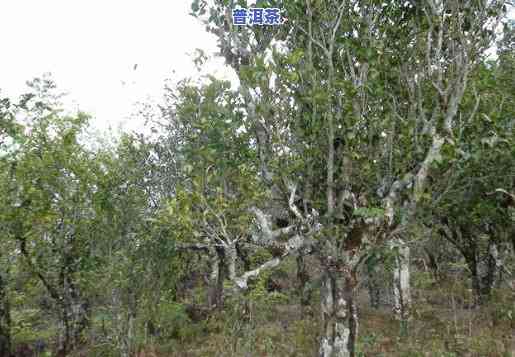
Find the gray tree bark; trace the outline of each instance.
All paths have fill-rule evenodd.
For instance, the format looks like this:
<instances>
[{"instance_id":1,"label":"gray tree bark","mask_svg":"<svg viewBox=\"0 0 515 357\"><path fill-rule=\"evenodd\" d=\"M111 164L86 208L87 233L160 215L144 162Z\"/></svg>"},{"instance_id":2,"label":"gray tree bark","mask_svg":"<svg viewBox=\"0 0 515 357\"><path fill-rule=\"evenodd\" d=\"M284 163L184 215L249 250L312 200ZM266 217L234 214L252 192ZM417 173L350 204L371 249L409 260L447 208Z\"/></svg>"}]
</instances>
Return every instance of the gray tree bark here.
<instances>
[{"instance_id":1,"label":"gray tree bark","mask_svg":"<svg viewBox=\"0 0 515 357\"><path fill-rule=\"evenodd\" d=\"M327 269L322 278L321 297L322 328L319 352L319 357L347 357L354 356L354 351L358 330L358 323L357 310L353 298L353 284L340 269L331 271Z\"/></svg>"},{"instance_id":2,"label":"gray tree bark","mask_svg":"<svg viewBox=\"0 0 515 357\"><path fill-rule=\"evenodd\" d=\"M69 281L69 277L65 277L63 288L64 293L61 300L61 323L62 331L59 340L59 350L66 355L67 354L72 351L84 341L84 333L89 326L89 310L87 301L81 298L74 284Z\"/></svg>"},{"instance_id":3,"label":"gray tree bark","mask_svg":"<svg viewBox=\"0 0 515 357\"><path fill-rule=\"evenodd\" d=\"M208 297L208 305L210 308L223 309L223 286L226 274L226 258L224 249L220 247L210 249L211 263L211 271L209 276Z\"/></svg>"},{"instance_id":4,"label":"gray tree bark","mask_svg":"<svg viewBox=\"0 0 515 357\"><path fill-rule=\"evenodd\" d=\"M497 243L491 240L490 239L487 255L481 256L477 251L473 259L469 258L467 261L472 274L472 284L476 306L482 305L489 301L492 289L499 278L500 272L500 268L502 264L499 253Z\"/></svg>"},{"instance_id":5,"label":"gray tree bark","mask_svg":"<svg viewBox=\"0 0 515 357\"><path fill-rule=\"evenodd\" d=\"M137 302L136 297L131 289L124 289L114 288L112 295L112 300L111 305L114 316L115 325L114 323L116 342L116 346L119 351L121 357L129 357L133 355L134 351L133 349L134 345L134 325L136 317Z\"/></svg>"},{"instance_id":6,"label":"gray tree bark","mask_svg":"<svg viewBox=\"0 0 515 357\"><path fill-rule=\"evenodd\" d=\"M393 275L393 286L394 304L393 309L396 319L403 321L408 321L410 317L411 302L410 281L410 272L409 267L410 253L410 249L401 238L397 238L392 241L392 248L396 249L395 258L395 263Z\"/></svg>"},{"instance_id":7,"label":"gray tree bark","mask_svg":"<svg viewBox=\"0 0 515 357\"><path fill-rule=\"evenodd\" d=\"M227 273L229 280L233 281L236 277L236 263L238 255L236 246L236 242L232 241L233 242L229 242L225 248L225 257L227 268Z\"/></svg>"}]
</instances>

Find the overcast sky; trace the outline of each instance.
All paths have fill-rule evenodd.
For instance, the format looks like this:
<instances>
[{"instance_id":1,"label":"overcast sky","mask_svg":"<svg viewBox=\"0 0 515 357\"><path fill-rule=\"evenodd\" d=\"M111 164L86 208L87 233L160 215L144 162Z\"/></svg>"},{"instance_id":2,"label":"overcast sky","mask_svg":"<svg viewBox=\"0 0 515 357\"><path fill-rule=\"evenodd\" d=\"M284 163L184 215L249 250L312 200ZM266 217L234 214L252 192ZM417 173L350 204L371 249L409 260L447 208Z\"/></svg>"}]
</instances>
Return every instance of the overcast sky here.
<instances>
[{"instance_id":1,"label":"overcast sky","mask_svg":"<svg viewBox=\"0 0 515 357\"><path fill-rule=\"evenodd\" d=\"M124 128L133 128L143 125L126 119L134 110L133 103L138 100L145 100L148 96L159 98L165 78L179 79L187 76L199 77L190 56L198 47L209 53L216 52L216 41L213 35L206 33L202 24L189 15L190 0L0 0L0 32L2 41L0 59L0 89L4 95L16 96L24 90L26 81L50 71L61 90L70 92L67 106L73 109L77 107L94 115L93 125L101 129L111 126L116 129L121 123ZM212 60L207 70L216 72L217 77L227 78L229 72L224 68L222 59Z\"/></svg>"},{"instance_id":2,"label":"overcast sky","mask_svg":"<svg viewBox=\"0 0 515 357\"><path fill-rule=\"evenodd\" d=\"M143 127L143 121L126 120L134 110L133 102L145 100L150 97L158 100L166 77L176 80L184 77L199 76L193 64L191 55L198 47L211 54L216 51L216 41L213 35L206 33L202 24L189 15L190 0L0 0L0 28L2 53L0 53L0 88L4 94L15 96L23 91L26 81L47 72L51 72L60 89L70 93L67 104L70 109L80 108L94 116L93 126L103 130L110 126L116 128L121 124L126 130ZM227 79L234 78L219 59L212 61L205 71Z\"/></svg>"}]
</instances>

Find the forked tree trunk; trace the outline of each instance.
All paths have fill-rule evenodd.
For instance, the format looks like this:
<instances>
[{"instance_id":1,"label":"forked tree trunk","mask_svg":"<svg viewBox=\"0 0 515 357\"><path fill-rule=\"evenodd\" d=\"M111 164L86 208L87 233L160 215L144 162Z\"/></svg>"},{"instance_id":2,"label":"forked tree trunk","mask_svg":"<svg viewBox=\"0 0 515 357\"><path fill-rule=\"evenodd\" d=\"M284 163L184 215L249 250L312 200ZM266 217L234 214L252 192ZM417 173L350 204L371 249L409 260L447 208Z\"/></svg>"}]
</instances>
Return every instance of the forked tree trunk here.
<instances>
[{"instance_id":1,"label":"forked tree trunk","mask_svg":"<svg viewBox=\"0 0 515 357\"><path fill-rule=\"evenodd\" d=\"M7 357L11 355L11 336L10 331L11 323L10 312L10 308L7 291L7 284L5 280L4 275L0 272L0 356L5 356Z\"/></svg>"},{"instance_id":2,"label":"forked tree trunk","mask_svg":"<svg viewBox=\"0 0 515 357\"><path fill-rule=\"evenodd\" d=\"M353 299L354 285L349 278L342 273L342 268L335 271L326 271L322 277L321 296L322 328L319 352L319 357L353 357L355 353L355 343L357 338L358 328L358 324L357 309Z\"/></svg>"}]
</instances>

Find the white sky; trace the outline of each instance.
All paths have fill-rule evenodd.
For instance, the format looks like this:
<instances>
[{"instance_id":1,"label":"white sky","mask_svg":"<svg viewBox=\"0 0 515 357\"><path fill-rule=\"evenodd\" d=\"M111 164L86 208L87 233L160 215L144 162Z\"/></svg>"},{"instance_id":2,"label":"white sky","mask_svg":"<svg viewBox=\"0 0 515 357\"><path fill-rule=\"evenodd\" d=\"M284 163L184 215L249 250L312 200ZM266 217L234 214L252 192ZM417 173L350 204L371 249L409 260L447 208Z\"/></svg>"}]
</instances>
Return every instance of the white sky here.
<instances>
[{"instance_id":1,"label":"white sky","mask_svg":"<svg viewBox=\"0 0 515 357\"><path fill-rule=\"evenodd\" d=\"M214 36L206 32L201 23L189 15L190 0L0 0L0 88L4 95L16 96L24 90L26 81L51 71L60 89L70 93L67 102L69 109L79 108L93 115L93 127L103 130L110 126L116 129L121 125L125 129L142 129L143 121L127 120L134 111L133 102L146 101L149 96L159 100L165 78L179 79L199 76L193 64L191 55L197 47L209 54L216 52L216 42ZM223 65L223 60L219 58L210 62L205 71L234 81L234 77ZM133 70L134 64L138 64L137 70Z\"/></svg>"},{"instance_id":2,"label":"white sky","mask_svg":"<svg viewBox=\"0 0 515 357\"><path fill-rule=\"evenodd\" d=\"M94 116L93 126L101 129L122 127L128 129L141 128L143 123L127 119L134 111L133 103L139 100L146 100L149 95L158 100L166 78L178 79L199 76L192 62L192 55L197 47L209 54L216 52L216 41L214 36L206 32L203 25L189 14L191 0L4 0L0 0L0 89L3 95L15 96L23 92L26 81L50 71L59 89L70 93L66 102L70 109L80 108ZM210 61L207 71L215 72L217 77L228 78L228 71L224 68L222 58ZM138 64L137 69L133 70L134 64Z\"/></svg>"}]
</instances>

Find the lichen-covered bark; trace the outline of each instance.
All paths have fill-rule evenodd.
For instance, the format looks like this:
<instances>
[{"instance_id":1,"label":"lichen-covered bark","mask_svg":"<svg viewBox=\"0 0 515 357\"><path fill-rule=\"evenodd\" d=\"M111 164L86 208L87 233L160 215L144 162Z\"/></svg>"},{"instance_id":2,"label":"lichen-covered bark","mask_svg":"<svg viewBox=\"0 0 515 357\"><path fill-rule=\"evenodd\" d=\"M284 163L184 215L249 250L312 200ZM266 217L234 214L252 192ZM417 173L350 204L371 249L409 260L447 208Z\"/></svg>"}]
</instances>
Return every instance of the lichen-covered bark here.
<instances>
[{"instance_id":1,"label":"lichen-covered bark","mask_svg":"<svg viewBox=\"0 0 515 357\"><path fill-rule=\"evenodd\" d=\"M472 274L472 285L476 306L480 306L489 301L492 289L496 281L499 277L499 273L502 263L500 258L497 243L490 241L487 253L481 256L480 252L474 252L474 255L470 254L468 258L466 256L467 263Z\"/></svg>"},{"instance_id":2,"label":"lichen-covered bark","mask_svg":"<svg viewBox=\"0 0 515 357\"><path fill-rule=\"evenodd\" d=\"M409 320L410 315L411 303L410 280L410 272L409 267L410 251L409 246L406 245L402 239L396 239L392 241L392 247L396 250L395 255L395 263L393 275L393 280L394 306L393 308L395 316L398 320L405 321Z\"/></svg>"},{"instance_id":3,"label":"lichen-covered bark","mask_svg":"<svg viewBox=\"0 0 515 357\"><path fill-rule=\"evenodd\" d=\"M227 272L229 280L233 281L235 279L236 275L236 262L238 255L237 253L236 242L229 242L225 248L225 257L227 268Z\"/></svg>"},{"instance_id":4,"label":"lichen-covered bark","mask_svg":"<svg viewBox=\"0 0 515 357\"><path fill-rule=\"evenodd\" d=\"M353 298L353 293L354 285L345 273L346 269L331 270L326 270L322 278L321 297L322 329L319 350L319 357L347 357L354 356L355 342L357 338L358 328L358 323L357 310Z\"/></svg>"}]
</instances>

